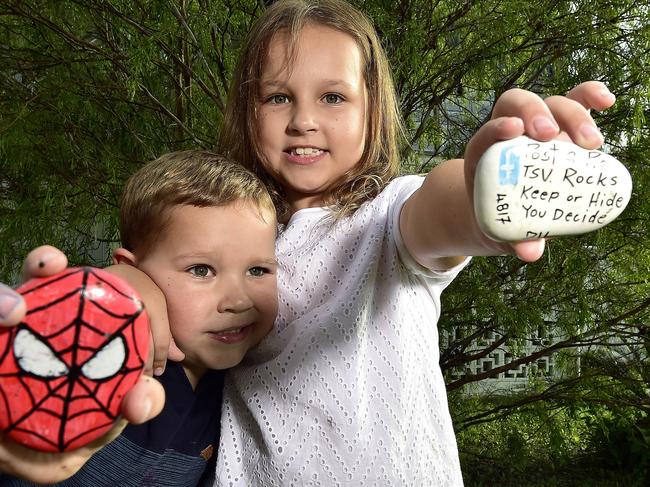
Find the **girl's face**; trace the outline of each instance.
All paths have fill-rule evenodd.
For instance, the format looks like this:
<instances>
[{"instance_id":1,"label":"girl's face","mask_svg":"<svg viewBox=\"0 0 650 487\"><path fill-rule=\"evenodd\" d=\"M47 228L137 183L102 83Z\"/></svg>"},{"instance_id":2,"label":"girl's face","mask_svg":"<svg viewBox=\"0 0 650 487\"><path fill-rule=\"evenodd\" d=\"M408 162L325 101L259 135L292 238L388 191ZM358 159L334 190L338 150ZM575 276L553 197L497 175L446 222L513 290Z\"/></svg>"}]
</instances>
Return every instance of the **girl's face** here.
<instances>
[{"instance_id":1,"label":"girl's face","mask_svg":"<svg viewBox=\"0 0 650 487\"><path fill-rule=\"evenodd\" d=\"M365 146L367 94L362 72L362 56L353 38L347 34L331 28L315 25L306 25L300 33L295 61L289 67L287 60L287 37L282 33L275 35L270 43L260 84L260 98L257 103L259 139L264 157L263 163L266 170L285 190L287 200L294 211L304 208L322 206L331 186L360 161Z\"/></svg>"}]
</instances>

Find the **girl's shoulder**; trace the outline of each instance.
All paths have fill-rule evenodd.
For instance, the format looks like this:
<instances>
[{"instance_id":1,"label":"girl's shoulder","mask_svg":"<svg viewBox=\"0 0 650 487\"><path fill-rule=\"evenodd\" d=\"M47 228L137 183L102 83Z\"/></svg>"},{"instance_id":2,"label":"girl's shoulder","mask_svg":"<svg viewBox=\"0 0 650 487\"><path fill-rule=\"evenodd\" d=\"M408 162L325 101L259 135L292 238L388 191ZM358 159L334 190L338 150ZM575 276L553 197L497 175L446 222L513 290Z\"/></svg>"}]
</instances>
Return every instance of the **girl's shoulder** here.
<instances>
[{"instance_id":1,"label":"girl's shoulder","mask_svg":"<svg viewBox=\"0 0 650 487\"><path fill-rule=\"evenodd\" d=\"M351 215L347 217L348 221L363 221L372 220L376 222L380 220L385 220L392 222L394 216L399 214L402 206L411 195L421 187L424 177L416 175L407 175L394 178L383 188L377 196L367 201L363 204Z\"/></svg>"},{"instance_id":2,"label":"girl's shoulder","mask_svg":"<svg viewBox=\"0 0 650 487\"><path fill-rule=\"evenodd\" d=\"M402 188L408 187L412 187L419 188L424 180L425 175L413 174L409 174L396 177L389 182L382 192L389 190L390 191L398 191Z\"/></svg>"},{"instance_id":3,"label":"girl's shoulder","mask_svg":"<svg viewBox=\"0 0 650 487\"><path fill-rule=\"evenodd\" d=\"M395 202L402 203L421 186L424 180L424 176L418 175L405 175L397 177L390 181L382 191L371 201L377 204L385 204L392 206Z\"/></svg>"}]
</instances>

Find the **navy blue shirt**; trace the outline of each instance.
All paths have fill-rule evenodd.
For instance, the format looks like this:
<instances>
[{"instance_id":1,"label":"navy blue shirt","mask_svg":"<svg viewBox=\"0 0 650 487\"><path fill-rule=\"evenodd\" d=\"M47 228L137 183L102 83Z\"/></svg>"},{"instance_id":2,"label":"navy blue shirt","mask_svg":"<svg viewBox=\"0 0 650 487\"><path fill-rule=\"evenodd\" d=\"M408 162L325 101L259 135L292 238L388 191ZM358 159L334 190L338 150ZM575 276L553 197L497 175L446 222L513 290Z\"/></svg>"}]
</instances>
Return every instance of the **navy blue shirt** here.
<instances>
[{"instance_id":1,"label":"navy blue shirt","mask_svg":"<svg viewBox=\"0 0 650 487\"><path fill-rule=\"evenodd\" d=\"M53 484L59 487L145 487L186 487L210 484L214 476L220 431L220 419L223 383L225 370L208 370L193 390L180 363L168 362L165 372L159 379L165 389L166 399L163 411L155 418L143 425L128 425L119 437L94 455L77 474L64 482ZM24 481L0 475L0 486L22 487L36 485Z\"/></svg>"}]
</instances>

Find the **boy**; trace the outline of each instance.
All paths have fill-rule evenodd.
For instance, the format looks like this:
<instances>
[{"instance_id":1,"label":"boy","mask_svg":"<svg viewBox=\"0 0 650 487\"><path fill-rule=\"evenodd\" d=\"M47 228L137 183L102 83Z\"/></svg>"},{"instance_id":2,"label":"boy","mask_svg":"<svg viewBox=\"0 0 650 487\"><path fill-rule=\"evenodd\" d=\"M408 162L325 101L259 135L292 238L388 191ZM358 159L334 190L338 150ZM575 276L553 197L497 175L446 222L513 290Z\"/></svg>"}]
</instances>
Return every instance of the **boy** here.
<instances>
[{"instance_id":1,"label":"boy","mask_svg":"<svg viewBox=\"0 0 650 487\"><path fill-rule=\"evenodd\" d=\"M129 425L117 439L95 454L77 474L57 486L197 485L214 474L214 461L219 440L221 398L224 370L239 363L249 349L257 344L271 329L277 310L276 265L274 254L276 223L274 206L263 184L243 167L208 152L186 151L167 154L141 168L128 182L122 197L120 220L122 247L114 251L113 262L136 266L148 275L164 293L173 338L185 357L180 363L168 362L165 372L159 378L167 393L163 413L144 425ZM1 485L27 485L22 481L0 478Z\"/></svg>"}]
</instances>

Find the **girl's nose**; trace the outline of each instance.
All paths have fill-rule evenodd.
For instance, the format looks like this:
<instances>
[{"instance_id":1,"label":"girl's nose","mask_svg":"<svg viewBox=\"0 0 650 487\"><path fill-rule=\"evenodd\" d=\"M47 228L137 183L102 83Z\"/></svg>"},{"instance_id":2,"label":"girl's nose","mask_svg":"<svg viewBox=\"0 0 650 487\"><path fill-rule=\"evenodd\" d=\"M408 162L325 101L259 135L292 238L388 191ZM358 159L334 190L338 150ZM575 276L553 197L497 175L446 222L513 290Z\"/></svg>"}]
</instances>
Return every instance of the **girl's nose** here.
<instances>
[{"instance_id":1,"label":"girl's nose","mask_svg":"<svg viewBox=\"0 0 650 487\"><path fill-rule=\"evenodd\" d=\"M240 313L246 311L254 306L254 304L243 282L238 279L229 279L221 286L217 310L221 313L229 312L234 313Z\"/></svg>"},{"instance_id":2,"label":"girl's nose","mask_svg":"<svg viewBox=\"0 0 650 487\"><path fill-rule=\"evenodd\" d=\"M288 127L288 132L293 133L305 134L306 133L318 131L318 123L315 110L310 107L303 105L295 105Z\"/></svg>"}]
</instances>

